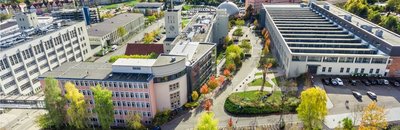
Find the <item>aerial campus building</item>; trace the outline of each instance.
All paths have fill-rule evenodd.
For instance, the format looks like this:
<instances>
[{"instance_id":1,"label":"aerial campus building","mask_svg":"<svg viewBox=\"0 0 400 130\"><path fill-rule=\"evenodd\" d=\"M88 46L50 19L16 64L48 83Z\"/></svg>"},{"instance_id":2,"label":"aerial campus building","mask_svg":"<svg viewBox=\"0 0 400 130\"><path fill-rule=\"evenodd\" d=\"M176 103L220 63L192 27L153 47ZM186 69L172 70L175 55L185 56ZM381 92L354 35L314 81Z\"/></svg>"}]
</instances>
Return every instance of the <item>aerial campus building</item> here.
<instances>
[{"instance_id":1,"label":"aerial campus building","mask_svg":"<svg viewBox=\"0 0 400 130\"><path fill-rule=\"evenodd\" d=\"M89 87L98 85L105 87L112 91L112 96L114 107L115 121L114 126L124 126L128 117L131 112L141 114L143 123L150 124L157 111L170 110L174 110L182 107L189 99L191 91L191 84L195 84L215 72L215 44L209 43L188 42L179 45L172 50L170 54L160 54L157 59L119 59L114 63L68 62L54 70L43 74L40 78L42 85L45 85L44 78L49 77L53 77L59 81L62 91L65 91L63 86L66 82L70 82L76 85L76 86L89 102L88 103L90 113L94 107L93 95ZM97 118L94 114L91 120L94 124L98 124Z\"/></svg>"},{"instance_id":2,"label":"aerial campus building","mask_svg":"<svg viewBox=\"0 0 400 130\"><path fill-rule=\"evenodd\" d=\"M38 21L38 17L33 13L21 13L16 15L16 22L19 28L20 29L7 29L15 26L7 26L1 29L7 30L3 32L0 38L0 94L5 95L18 94L25 95L37 93L41 89L39 81L37 77L42 74L55 68L66 62L75 61L83 61L90 57L92 54L86 29L85 22L80 22L61 20L52 21L50 24L46 23L42 24Z\"/></svg>"},{"instance_id":3,"label":"aerial campus building","mask_svg":"<svg viewBox=\"0 0 400 130\"><path fill-rule=\"evenodd\" d=\"M327 3L322 4L310 3L309 5L299 4L294 4L290 5L286 4L264 5L260 12L260 23L268 30L268 34L271 40L272 52L277 58L280 64L286 71L286 77L295 77L306 72L319 75L339 75L362 74L388 76L400 76L400 68L395 64L399 62L400 50L400 44L397 43L400 41L400 36L368 21L332 5Z\"/></svg>"}]
</instances>

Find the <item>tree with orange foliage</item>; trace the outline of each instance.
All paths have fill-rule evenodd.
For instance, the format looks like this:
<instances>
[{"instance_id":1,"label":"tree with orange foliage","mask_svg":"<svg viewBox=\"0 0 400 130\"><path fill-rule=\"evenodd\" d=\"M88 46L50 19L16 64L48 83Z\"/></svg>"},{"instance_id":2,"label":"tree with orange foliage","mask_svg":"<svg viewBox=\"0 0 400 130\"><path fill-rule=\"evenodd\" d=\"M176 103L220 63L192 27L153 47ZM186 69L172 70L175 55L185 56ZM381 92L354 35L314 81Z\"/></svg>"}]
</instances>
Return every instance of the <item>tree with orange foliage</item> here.
<instances>
[{"instance_id":1,"label":"tree with orange foliage","mask_svg":"<svg viewBox=\"0 0 400 130\"><path fill-rule=\"evenodd\" d=\"M230 75L231 74L229 69L225 69L223 72L223 74L225 77L229 77Z\"/></svg>"},{"instance_id":2,"label":"tree with orange foliage","mask_svg":"<svg viewBox=\"0 0 400 130\"><path fill-rule=\"evenodd\" d=\"M387 120L385 116L385 111L383 107L378 106L376 102L374 101L364 108L364 109L361 122L359 129L360 130L375 130L386 129L388 125Z\"/></svg>"},{"instance_id":3,"label":"tree with orange foliage","mask_svg":"<svg viewBox=\"0 0 400 130\"><path fill-rule=\"evenodd\" d=\"M207 94L209 91L207 84L205 84L200 88L200 92L203 94Z\"/></svg>"},{"instance_id":4,"label":"tree with orange foliage","mask_svg":"<svg viewBox=\"0 0 400 130\"><path fill-rule=\"evenodd\" d=\"M272 64L270 63L267 64L262 67L264 67L263 72L263 77L262 86L260 90L262 92L264 88L266 80L266 75L268 71L269 68L272 67Z\"/></svg>"},{"instance_id":5,"label":"tree with orange foliage","mask_svg":"<svg viewBox=\"0 0 400 130\"><path fill-rule=\"evenodd\" d=\"M211 99L209 99L205 101L203 107L205 110L209 112L211 110L212 104L210 100Z\"/></svg>"},{"instance_id":6,"label":"tree with orange foliage","mask_svg":"<svg viewBox=\"0 0 400 130\"><path fill-rule=\"evenodd\" d=\"M216 77L214 75L213 78L210 79L207 84L209 88L213 90L214 89L218 87L219 85L218 81L214 78Z\"/></svg>"},{"instance_id":7,"label":"tree with orange foliage","mask_svg":"<svg viewBox=\"0 0 400 130\"><path fill-rule=\"evenodd\" d=\"M226 70L227 69L232 72L233 71L237 70L236 69L236 65L234 64L229 64L226 66Z\"/></svg>"}]
</instances>

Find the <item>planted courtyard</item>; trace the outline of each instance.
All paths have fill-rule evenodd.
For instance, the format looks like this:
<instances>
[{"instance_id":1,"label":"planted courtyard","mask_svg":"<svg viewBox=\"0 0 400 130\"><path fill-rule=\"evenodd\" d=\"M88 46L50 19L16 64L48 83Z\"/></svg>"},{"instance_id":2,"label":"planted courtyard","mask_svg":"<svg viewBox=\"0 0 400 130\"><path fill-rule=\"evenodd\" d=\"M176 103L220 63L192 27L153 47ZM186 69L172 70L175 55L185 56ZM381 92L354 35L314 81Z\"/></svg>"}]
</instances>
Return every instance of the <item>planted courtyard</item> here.
<instances>
[{"instance_id":1,"label":"planted courtyard","mask_svg":"<svg viewBox=\"0 0 400 130\"><path fill-rule=\"evenodd\" d=\"M265 91L261 92L262 91L247 91L245 92L241 92L233 93L229 96L225 102L224 107L227 112L236 115L252 115L269 114L278 113L282 111L286 113L295 112L298 105L299 105L300 101L297 97L293 96L295 95L290 92L284 95L286 95L283 99L282 96L282 92L280 91L269 92ZM283 101L281 100L284 99Z\"/></svg>"}]
</instances>

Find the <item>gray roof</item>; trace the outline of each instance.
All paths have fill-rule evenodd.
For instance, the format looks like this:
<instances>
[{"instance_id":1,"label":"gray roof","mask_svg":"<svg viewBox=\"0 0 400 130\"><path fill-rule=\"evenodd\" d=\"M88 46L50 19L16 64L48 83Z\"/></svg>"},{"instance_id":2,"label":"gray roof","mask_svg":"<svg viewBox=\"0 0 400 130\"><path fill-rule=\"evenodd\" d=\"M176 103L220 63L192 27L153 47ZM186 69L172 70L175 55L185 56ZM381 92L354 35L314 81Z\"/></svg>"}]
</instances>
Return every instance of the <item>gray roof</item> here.
<instances>
[{"instance_id":1,"label":"gray roof","mask_svg":"<svg viewBox=\"0 0 400 130\"><path fill-rule=\"evenodd\" d=\"M2 30L13 26L17 25L17 22L13 21L9 22L3 24L0 24L0 30Z\"/></svg>"},{"instance_id":2,"label":"gray roof","mask_svg":"<svg viewBox=\"0 0 400 130\"><path fill-rule=\"evenodd\" d=\"M156 8L160 7L164 5L164 3L154 2L149 3L151 2L139 2L141 3L137 3L135 6L135 8Z\"/></svg>"},{"instance_id":3,"label":"gray roof","mask_svg":"<svg viewBox=\"0 0 400 130\"><path fill-rule=\"evenodd\" d=\"M96 24L92 25L88 30L88 35L91 36L97 36L101 37L114 31L118 29L117 28L125 25L132 21L133 21L141 17L144 17L144 15L139 13L123 13L125 14L120 14L112 18L108 19L103 22Z\"/></svg>"},{"instance_id":4,"label":"gray roof","mask_svg":"<svg viewBox=\"0 0 400 130\"><path fill-rule=\"evenodd\" d=\"M226 1L222 3L216 8L221 9L226 9L228 14L231 16L239 13L239 9L237 5L235 3L228 1Z\"/></svg>"},{"instance_id":5,"label":"gray roof","mask_svg":"<svg viewBox=\"0 0 400 130\"><path fill-rule=\"evenodd\" d=\"M113 81L120 81L141 82L148 82L153 76L150 74L145 74L123 73L112 73L112 64L110 63L104 63L84 62L67 62L62 65L51 71L45 73L38 77L40 78L53 77L57 79L70 79L75 80L73 79L82 80L92 80Z\"/></svg>"},{"instance_id":6,"label":"gray roof","mask_svg":"<svg viewBox=\"0 0 400 130\"><path fill-rule=\"evenodd\" d=\"M213 43L208 43L190 42L186 42L181 44L176 44L174 48L171 50L169 54L172 55L179 55L187 57L187 61L186 65L192 65L192 64L197 62L200 59L214 47L216 45ZM193 62L188 62L191 61Z\"/></svg>"},{"instance_id":7,"label":"gray roof","mask_svg":"<svg viewBox=\"0 0 400 130\"><path fill-rule=\"evenodd\" d=\"M170 64L176 63L182 60L185 60L185 57L180 56L166 55L159 55L157 59L153 66L162 66ZM175 58L175 61L171 62L172 58Z\"/></svg>"}]
</instances>

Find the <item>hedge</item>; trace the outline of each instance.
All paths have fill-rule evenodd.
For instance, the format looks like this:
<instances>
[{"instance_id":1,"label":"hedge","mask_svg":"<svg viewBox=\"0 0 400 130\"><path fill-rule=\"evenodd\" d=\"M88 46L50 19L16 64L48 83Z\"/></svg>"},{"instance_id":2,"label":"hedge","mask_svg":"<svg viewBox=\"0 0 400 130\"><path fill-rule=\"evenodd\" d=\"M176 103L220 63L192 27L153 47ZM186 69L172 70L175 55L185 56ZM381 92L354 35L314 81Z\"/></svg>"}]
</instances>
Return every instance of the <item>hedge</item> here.
<instances>
[{"instance_id":1,"label":"hedge","mask_svg":"<svg viewBox=\"0 0 400 130\"><path fill-rule=\"evenodd\" d=\"M225 102L224 107L227 112L231 114L240 115L250 115L271 114L280 112L280 107L278 106L267 105L260 107L242 106L241 107L243 108L239 108L240 105L238 105L234 103L228 98L227 99ZM292 103L290 99L291 99L290 97L288 101L291 103L284 104L286 105L284 106L285 112L296 112L296 109L299 103L297 102L292 101Z\"/></svg>"}]
</instances>

